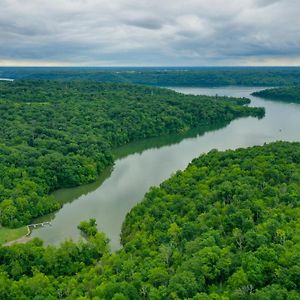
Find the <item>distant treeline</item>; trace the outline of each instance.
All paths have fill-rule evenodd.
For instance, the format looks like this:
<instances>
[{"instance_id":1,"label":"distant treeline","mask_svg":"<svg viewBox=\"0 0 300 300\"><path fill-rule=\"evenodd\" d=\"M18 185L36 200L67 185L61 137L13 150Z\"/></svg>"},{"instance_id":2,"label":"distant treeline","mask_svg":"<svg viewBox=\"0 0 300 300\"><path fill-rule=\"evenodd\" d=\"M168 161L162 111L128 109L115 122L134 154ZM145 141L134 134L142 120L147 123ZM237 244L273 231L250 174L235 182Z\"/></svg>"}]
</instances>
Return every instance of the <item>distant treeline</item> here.
<instances>
[{"instance_id":1,"label":"distant treeline","mask_svg":"<svg viewBox=\"0 0 300 300\"><path fill-rule=\"evenodd\" d=\"M276 100L288 102L300 103L300 84L299 86L295 86L278 88L268 89L256 92L253 93L254 96L257 96L273 100Z\"/></svg>"},{"instance_id":2,"label":"distant treeline","mask_svg":"<svg viewBox=\"0 0 300 300\"><path fill-rule=\"evenodd\" d=\"M0 77L7 77L15 79L27 79L66 80L90 80L104 82L110 82L127 83L142 84L158 86L191 86L200 87L237 85L242 86L282 86L287 85L300 84L300 68L260 68L256 67L252 68L242 68L224 67L222 68L0 68Z\"/></svg>"},{"instance_id":3,"label":"distant treeline","mask_svg":"<svg viewBox=\"0 0 300 300\"><path fill-rule=\"evenodd\" d=\"M185 95L166 89L133 85L76 81L16 81L14 82L0 82L0 223L5 226L16 227L29 222L33 218L50 212L59 208L59 204L47 195L53 190L64 187L70 187L94 181L104 168L113 163L112 149L130 142L147 138L175 133L183 133L195 127L213 125L222 122L227 123L238 117L251 115L262 117L264 113L264 108L251 108L243 105L250 103L248 99L242 98L213 97Z\"/></svg>"},{"instance_id":4,"label":"distant treeline","mask_svg":"<svg viewBox=\"0 0 300 300\"><path fill-rule=\"evenodd\" d=\"M123 248L111 255L106 237L97 231L95 220L80 223L78 227L87 239L87 243L66 241L59 247L49 246L45 248L40 241L36 239L25 245L15 245L11 247L0 247L0 299L14 300L49 299L138 300L142 299L173 300L185 299L196 300L223 300L227 299L240 300L300 300L300 294L300 152L300 144L279 142L259 147L221 152L214 150L194 160L185 171L180 171L157 187L151 189L140 203L127 215L122 232Z\"/></svg>"}]
</instances>

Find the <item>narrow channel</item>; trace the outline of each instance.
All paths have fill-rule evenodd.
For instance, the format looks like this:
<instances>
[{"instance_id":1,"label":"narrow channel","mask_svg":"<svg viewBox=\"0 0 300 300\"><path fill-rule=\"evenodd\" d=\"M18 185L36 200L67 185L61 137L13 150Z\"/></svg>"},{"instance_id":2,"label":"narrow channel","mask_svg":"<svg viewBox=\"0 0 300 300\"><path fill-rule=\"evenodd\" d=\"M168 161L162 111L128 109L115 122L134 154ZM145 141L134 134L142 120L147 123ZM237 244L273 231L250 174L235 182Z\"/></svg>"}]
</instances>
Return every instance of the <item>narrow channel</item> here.
<instances>
[{"instance_id":1,"label":"narrow channel","mask_svg":"<svg viewBox=\"0 0 300 300\"><path fill-rule=\"evenodd\" d=\"M53 196L64 203L63 207L55 213L36 220L36 222L51 221L52 225L43 227L33 230L32 236L41 238L45 244L57 244L68 238L78 239L79 235L77 227L80 221L92 218L96 218L99 229L105 232L111 242L111 250L117 250L120 246L120 238L121 226L129 210L143 199L143 195L148 191L150 187L158 185L176 171L185 169L192 159L213 149L223 150L262 144L278 140L295 141L300 140L300 105L281 102L269 101L254 97L249 94L263 88L235 87L201 88L185 88L175 87L174 90L182 93L200 95L199 94L241 97L249 97L252 101L250 106L261 106L266 108L266 116L261 120L251 117L238 119L225 126L221 124L212 128L204 128L192 132L186 137L174 136L148 140L128 145L119 149L116 153L118 158L112 168L107 169L95 183L75 188L58 190Z\"/></svg>"}]
</instances>

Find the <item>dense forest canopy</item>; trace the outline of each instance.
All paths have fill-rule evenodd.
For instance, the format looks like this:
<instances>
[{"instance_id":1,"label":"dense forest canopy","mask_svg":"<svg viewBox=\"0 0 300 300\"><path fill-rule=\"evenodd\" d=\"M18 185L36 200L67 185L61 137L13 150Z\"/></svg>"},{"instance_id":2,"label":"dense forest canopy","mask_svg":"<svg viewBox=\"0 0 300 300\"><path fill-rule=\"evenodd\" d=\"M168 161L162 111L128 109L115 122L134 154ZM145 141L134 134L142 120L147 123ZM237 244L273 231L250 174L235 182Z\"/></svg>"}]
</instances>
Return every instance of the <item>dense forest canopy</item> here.
<instances>
[{"instance_id":1,"label":"dense forest canopy","mask_svg":"<svg viewBox=\"0 0 300 300\"><path fill-rule=\"evenodd\" d=\"M300 85L296 86L284 87L279 88L267 89L253 93L254 96L262 97L267 99L283 101L288 102L300 103Z\"/></svg>"},{"instance_id":2,"label":"dense forest canopy","mask_svg":"<svg viewBox=\"0 0 300 300\"><path fill-rule=\"evenodd\" d=\"M59 208L59 204L48 195L51 191L63 187L71 187L93 181L104 169L113 162L112 149L136 140L176 133L181 133L200 126L214 125L220 122L229 122L235 118L245 116L264 116L264 108L251 108L246 106L250 101L244 98L213 97L184 95L166 89L132 85L78 81L21 81L7 82L1 81L0 87L0 223L5 226L16 227L30 222L33 218L50 212Z\"/></svg>"},{"instance_id":3,"label":"dense forest canopy","mask_svg":"<svg viewBox=\"0 0 300 300\"><path fill-rule=\"evenodd\" d=\"M35 79L58 80L91 80L95 81L142 84L160 86L196 86L201 87L237 85L244 86L280 86L296 84L300 84L300 68L269 67L220 67L194 68L190 67L172 68L132 68L127 67L121 68L62 68L0 68L0 77L6 77L16 79L37 80Z\"/></svg>"},{"instance_id":4,"label":"dense forest canopy","mask_svg":"<svg viewBox=\"0 0 300 300\"><path fill-rule=\"evenodd\" d=\"M156 299L192 299L196 300L247 299L261 300L280 299L300 299L300 143L279 142L263 146L221 152L214 150L194 160L185 171L180 171L157 187L150 190L142 201L127 215L122 232L123 248L116 253L110 254L106 237L102 234L97 232L95 220L81 222L78 227L87 239L86 243L80 242L76 244L70 241L65 242L58 248L51 247L43 248L40 241L35 240L28 244L0 248L0 259L2 263L0 275L0 299L7 299Z\"/></svg>"}]
</instances>

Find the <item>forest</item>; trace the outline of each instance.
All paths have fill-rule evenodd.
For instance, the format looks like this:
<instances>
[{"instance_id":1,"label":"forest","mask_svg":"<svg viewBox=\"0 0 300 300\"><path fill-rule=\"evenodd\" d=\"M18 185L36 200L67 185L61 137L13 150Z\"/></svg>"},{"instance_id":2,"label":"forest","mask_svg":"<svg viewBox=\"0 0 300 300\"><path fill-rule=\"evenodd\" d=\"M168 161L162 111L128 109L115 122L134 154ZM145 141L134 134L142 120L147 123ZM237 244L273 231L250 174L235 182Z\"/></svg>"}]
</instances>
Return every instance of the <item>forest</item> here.
<instances>
[{"instance_id":1,"label":"forest","mask_svg":"<svg viewBox=\"0 0 300 300\"><path fill-rule=\"evenodd\" d=\"M50 246L43 247L42 242L36 239L27 244L8 247L0 247L0 299L106 299L122 300L129 299L186 299L203 300L252 299L256 300L283 299L300 299L300 157L300 143L277 142L271 144L243 149L220 151L214 150L193 160L186 170L178 172L159 186L151 189L144 198L127 216L122 229L122 249L115 253L110 252L107 238L96 229L96 223L93 219L81 222L78 227L85 239L77 243L66 241L59 247Z\"/></svg>"},{"instance_id":2,"label":"forest","mask_svg":"<svg viewBox=\"0 0 300 300\"><path fill-rule=\"evenodd\" d=\"M180 67L167 68L162 67L158 68L151 67L147 68L127 68L112 68L75 68L59 67L53 68L24 68L2 67L0 70L0 77L6 77L14 79L35 80L43 79L46 80L89 80L93 81L141 84L156 86L180 86L195 87L228 86L232 85L241 86L263 86L270 87L300 84L300 68L296 67L201 67Z\"/></svg>"},{"instance_id":3,"label":"forest","mask_svg":"<svg viewBox=\"0 0 300 300\"><path fill-rule=\"evenodd\" d=\"M61 205L48 195L53 191L63 187L71 187L94 181L99 174L114 161L112 150L133 141L175 133L183 133L196 127L227 123L236 118L244 116L262 117L265 109L248 107L250 100L242 98L215 97L184 95L167 89L116 83L105 83L81 81L16 81L12 82L0 82L0 222L2 226L15 227L28 224L34 218L58 209Z\"/></svg>"},{"instance_id":4,"label":"forest","mask_svg":"<svg viewBox=\"0 0 300 300\"><path fill-rule=\"evenodd\" d=\"M262 97L266 99L274 100L283 101L291 103L300 103L300 85L296 86L292 86L277 88L267 89L260 91L258 91L253 93L254 96Z\"/></svg>"}]
</instances>

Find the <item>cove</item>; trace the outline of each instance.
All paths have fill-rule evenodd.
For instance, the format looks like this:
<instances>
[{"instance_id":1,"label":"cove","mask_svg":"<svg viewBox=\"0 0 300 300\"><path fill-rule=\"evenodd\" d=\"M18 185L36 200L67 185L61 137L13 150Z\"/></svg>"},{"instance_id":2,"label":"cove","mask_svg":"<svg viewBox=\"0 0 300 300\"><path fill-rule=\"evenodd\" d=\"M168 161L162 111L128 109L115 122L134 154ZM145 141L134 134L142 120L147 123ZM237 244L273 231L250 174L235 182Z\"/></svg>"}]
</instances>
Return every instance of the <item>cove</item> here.
<instances>
[{"instance_id":1,"label":"cove","mask_svg":"<svg viewBox=\"0 0 300 300\"><path fill-rule=\"evenodd\" d=\"M60 210L50 215L38 219L34 222L51 221L52 226L39 228L33 231L32 236L41 238L45 244L57 244L67 238L77 239L79 235L77 227L80 221L92 218L96 218L99 229L105 232L111 242L111 250L117 250L120 246L120 235L122 223L130 209L143 199L144 194L153 186L158 185L176 171L185 169L189 162L194 158L213 149L223 150L262 144L278 140L295 141L300 141L300 105L266 100L254 97L249 94L263 88L235 87L201 88L184 88L176 87L171 89L188 94L198 94L243 97L251 98L251 106L261 106L266 108L266 116L260 120L252 117L237 119L228 124L219 124L211 128L203 128L191 131L186 136L170 136L133 143L118 149L115 152L117 159L113 167L109 168L101 175L97 181L91 184L69 189L64 189L57 191L52 195L64 204Z\"/></svg>"}]
</instances>

